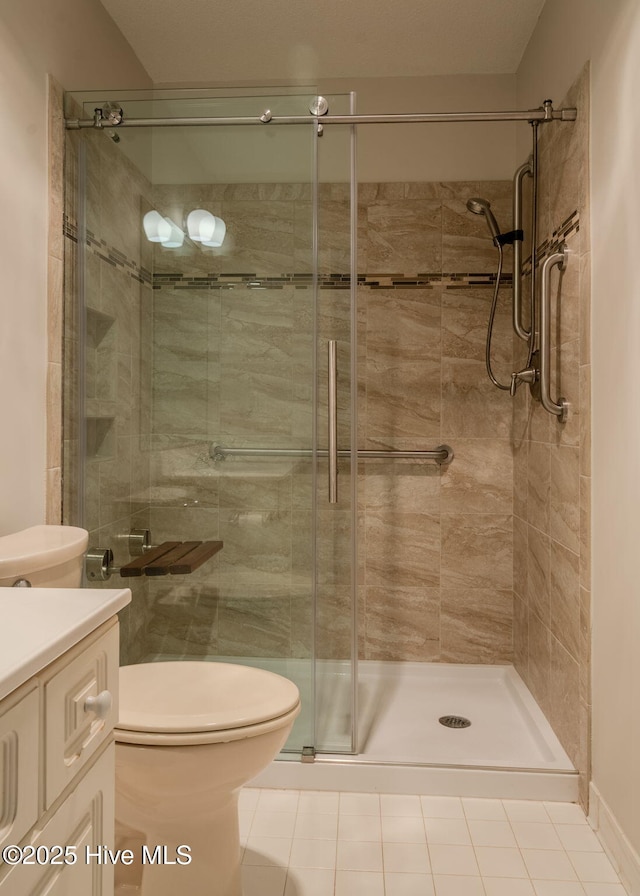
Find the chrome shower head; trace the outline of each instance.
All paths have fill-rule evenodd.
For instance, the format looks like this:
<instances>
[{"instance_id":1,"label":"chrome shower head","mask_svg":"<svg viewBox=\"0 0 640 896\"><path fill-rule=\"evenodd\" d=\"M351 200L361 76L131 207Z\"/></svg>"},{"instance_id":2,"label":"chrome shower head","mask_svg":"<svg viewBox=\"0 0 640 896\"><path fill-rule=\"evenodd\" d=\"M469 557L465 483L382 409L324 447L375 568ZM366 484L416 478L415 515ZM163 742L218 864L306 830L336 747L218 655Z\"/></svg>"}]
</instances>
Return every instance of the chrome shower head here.
<instances>
[{"instance_id":1,"label":"chrome shower head","mask_svg":"<svg viewBox=\"0 0 640 896\"><path fill-rule=\"evenodd\" d=\"M499 245L500 230L494 215L490 208L490 204L486 199L475 197L477 198L470 198L466 203L468 210L477 215L484 215L492 237L495 244Z\"/></svg>"}]
</instances>

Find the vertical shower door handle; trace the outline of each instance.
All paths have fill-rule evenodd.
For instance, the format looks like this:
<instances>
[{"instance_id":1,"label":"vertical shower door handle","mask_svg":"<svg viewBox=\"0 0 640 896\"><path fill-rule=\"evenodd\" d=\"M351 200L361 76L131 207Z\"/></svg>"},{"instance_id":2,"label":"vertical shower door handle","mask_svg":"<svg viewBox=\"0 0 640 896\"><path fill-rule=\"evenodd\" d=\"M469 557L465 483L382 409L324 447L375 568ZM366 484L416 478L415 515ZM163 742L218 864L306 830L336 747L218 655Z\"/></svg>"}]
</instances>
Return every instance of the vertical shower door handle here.
<instances>
[{"instance_id":1,"label":"vertical shower door handle","mask_svg":"<svg viewBox=\"0 0 640 896\"><path fill-rule=\"evenodd\" d=\"M338 450L337 444L337 340L329 340L328 345L328 479L329 503L337 503Z\"/></svg>"}]
</instances>

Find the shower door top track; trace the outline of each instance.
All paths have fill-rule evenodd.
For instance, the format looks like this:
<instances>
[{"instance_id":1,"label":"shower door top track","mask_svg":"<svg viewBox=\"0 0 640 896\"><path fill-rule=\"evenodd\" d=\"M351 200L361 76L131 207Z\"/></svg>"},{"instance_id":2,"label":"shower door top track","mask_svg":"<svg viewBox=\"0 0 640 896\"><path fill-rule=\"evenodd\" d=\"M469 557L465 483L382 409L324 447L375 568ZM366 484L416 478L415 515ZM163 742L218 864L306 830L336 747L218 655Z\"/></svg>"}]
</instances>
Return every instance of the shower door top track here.
<instances>
[{"instance_id":1,"label":"shower door top track","mask_svg":"<svg viewBox=\"0 0 640 896\"><path fill-rule=\"evenodd\" d=\"M122 115L104 117L100 108L93 119L65 119L65 128L75 130L83 128L168 127L250 125L295 125L314 121L324 124L373 124L496 121L515 121L542 122L554 120L571 121L576 120L577 110L573 108L554 109L551 100L545 100L542 106L537 109L514 111L429 113L365 114L330 115L288 116L273 116L268 109L260 116L162 118L127 119Z\"/></svg>"}]
</instances>

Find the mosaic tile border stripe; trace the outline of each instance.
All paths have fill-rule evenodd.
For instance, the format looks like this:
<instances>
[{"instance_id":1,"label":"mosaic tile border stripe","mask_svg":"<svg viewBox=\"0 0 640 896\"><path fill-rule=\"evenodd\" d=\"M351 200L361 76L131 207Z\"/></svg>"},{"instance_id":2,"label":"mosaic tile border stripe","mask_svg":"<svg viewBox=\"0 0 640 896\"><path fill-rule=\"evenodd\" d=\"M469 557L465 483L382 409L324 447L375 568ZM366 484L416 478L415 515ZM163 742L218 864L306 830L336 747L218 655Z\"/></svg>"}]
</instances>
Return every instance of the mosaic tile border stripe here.
<instances>
[{"instance_id":1,"label":"mosaic tile border stripe","mask_svg":"<svg viewBox=\"0 0 640 896\"><path fill-rule=\"evenodd\" d=\"M309 289L313 284L313 276L306 274L286 274L275 277L261 277L254 273L247 273L214 274L196 277L175 273L173 274L156 274L153 278L153 289L169 288L179 290L223 290L238 287L250 289L281 289L288 285L298 289ZM358 275L357 281L360 286L374 290L405 289L433 289L437 287L456 288L492 286L497 278L494 273L433 273L412 275L392 274ZM349 275L332 274L319 276L318 285L320 289L349 289L351 282ZM511 282L511 274L502 276L502 282Z\"/></svg>"},{"instance_id":2,"label":"mosaic tile border stripe","mask_svg":"<svg viewBox=\"0 0 640 896\"><path fill-rule=\"evenodd\" d=\"M557 229L553 231L551 238L542 242L538 248L537 261L536 267L540 266L546 257L556 252L560 245L571 235L579 232L580 226L579 211L575 210ZM527 275L531 273L531 258L530 256L523 262L523 275Z\"/></svg>"},{"instance_id":3,"label":"mosaic tile border stripe","mask_svg":"<svg viewBox=\"0 0 640 896\"><path fill-rule=\"evenodd\" d=\"M87 247L101 260L128 273L134 279L155 289L170 288L178 290L228 290L238 287L260 290L282 289L286 286L293 286L297 289L307 289L313 286L313 276L307 273L294 273L263 277L256 272L239 272L190 276L180 273L152 273L97 237L87 229ZM491 287L495 285L496 273L476 272L420 272L415 274L391 273L358 274L357 282L361 286L372 290L409 289L457 289ZM540 244L537 257L538 266L550 254L556 251L565 239L580 230L579 214L575 210L553 233L551 238ZM320 289L350 289L350 278L348 274L319 275L318 284ZM77 226L64 215L64 235L74 242L78 242ZM531 256L523 264L523 272L525 276L531 272ZM507 284L513 280L511 274L503 274L501 282Z\"/></svg>"},{"instance_id":4,"label":"mosaic tile border stripe","mask_svg":"<svg viewBox=\"0 0 640 896\"><path fill-rule=\"evenodd\" d=\"M141 283L151 285L153 281L153 274L146 268L141 266L113 247L109 247L106 241L100 239L87 228L87 236L86 245L98 258L114 267L118 268L129 273L131 277ZM65 214L63 227L64 235L76 244L78 243L78 236L77 225L71 222Z\"/></svg>"}]
</instances>

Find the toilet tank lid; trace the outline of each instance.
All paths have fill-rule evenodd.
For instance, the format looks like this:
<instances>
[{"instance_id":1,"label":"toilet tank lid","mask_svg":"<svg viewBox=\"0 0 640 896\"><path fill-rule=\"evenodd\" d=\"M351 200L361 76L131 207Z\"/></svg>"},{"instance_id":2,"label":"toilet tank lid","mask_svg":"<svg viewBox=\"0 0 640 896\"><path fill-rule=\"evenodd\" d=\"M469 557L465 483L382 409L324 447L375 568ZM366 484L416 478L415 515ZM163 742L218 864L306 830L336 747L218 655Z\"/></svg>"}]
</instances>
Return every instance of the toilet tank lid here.
<instances>
[{"instance_id":1,"label":"toilet tank lid","mask_svg":"<svg viewBox=\"0 0 640 896\"><path fill-rule=\"evenodd\" d=\"M58 525L36 525L21 531L0 537L0 578L24 575L55 566L86 553L88 542L88 534L86 530L77 527Z\"/></svg>"},{"instance_id":2,"label":"toilet tank lid","mask_svg":"<svg viewBox=\"0 0 640 896\"><path fill-rule=\"evenodd\" d=\"M125 666L120 669L119 719L116 727L121 729L167 733L184 732L217 731L244 727L275 719L288 713L298 705L300 696L295 684L283 676L258 668L229 663L203 660L159 662Z\"/></svg>"}]
</instances>

